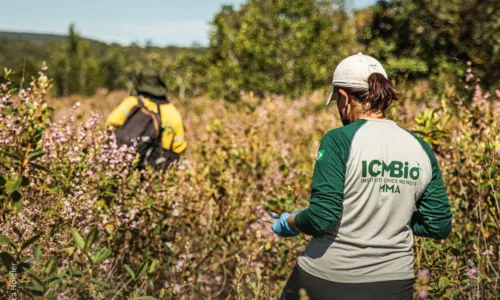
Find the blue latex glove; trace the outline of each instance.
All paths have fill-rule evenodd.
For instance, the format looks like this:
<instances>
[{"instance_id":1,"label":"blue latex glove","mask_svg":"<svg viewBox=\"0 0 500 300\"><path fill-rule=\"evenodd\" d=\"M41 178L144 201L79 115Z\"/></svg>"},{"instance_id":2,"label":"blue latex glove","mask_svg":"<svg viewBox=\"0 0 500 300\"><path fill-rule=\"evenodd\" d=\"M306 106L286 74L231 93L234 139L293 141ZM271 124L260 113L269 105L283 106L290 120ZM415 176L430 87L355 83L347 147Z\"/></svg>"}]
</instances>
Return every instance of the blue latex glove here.
<instances>
[{"instance_id":1,"label":"blue latex glove","mask_svg":"<svg viewBox=\"0 0 500 300\"><path fill-rule=\"evenodd\" d=\"M292 214L285 212L278 217L276 216L272 217L275 219L275 223L272 227L273 232L275 232L278 236L283 237L290 237L295 236L299 234L300 233L291 228L287 221L287 218Z\"/></svg>"}]
</instances>

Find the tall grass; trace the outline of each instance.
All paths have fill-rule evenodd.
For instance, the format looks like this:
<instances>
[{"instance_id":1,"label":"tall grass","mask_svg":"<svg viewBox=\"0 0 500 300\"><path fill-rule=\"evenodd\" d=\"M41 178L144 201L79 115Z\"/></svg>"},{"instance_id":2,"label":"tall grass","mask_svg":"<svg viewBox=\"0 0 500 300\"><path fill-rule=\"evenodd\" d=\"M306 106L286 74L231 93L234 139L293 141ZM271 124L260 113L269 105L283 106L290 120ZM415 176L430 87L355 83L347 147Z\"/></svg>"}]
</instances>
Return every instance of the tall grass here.
<instances>
[{"instance_id":1,"label":"tall grass","mask_svg":"<svg viewBox=\"0 0 500 300\"><path fill-rule=\"evenodd\" d=\"M45 99L51 83L42 71L27 90L16 91L10 84L0 86L0 198L1 202L0 242L0 299L16 293L28 298L43 297L50 299L240 299L276 299L308 237L281 240L272 234L266 210L281 211L307 205L315 156L321 137L332 128L341 126L333 107L324 108L324 95L320 92L291 102L278 97L259 99L248 96L237 105L200 98L178 105L185 118L188 148L179 165L165 174L134 170L136 158L132 149L118 148L102 122L107 112L117 104L126 93L103 94L94 98L48 100L57 110L49 109ZM484 95L479 86L465 95L459 95L452 86L440 95L434 95L430 107L414 104L406 98L393 108L392 117L425 138L433 146L441 165L453 212L453 232L447 241L415 240L416 298L492 299L499 297L499 204L498 200L500 143L499 129L500 95Z\"/></svg>"}]
</instances>

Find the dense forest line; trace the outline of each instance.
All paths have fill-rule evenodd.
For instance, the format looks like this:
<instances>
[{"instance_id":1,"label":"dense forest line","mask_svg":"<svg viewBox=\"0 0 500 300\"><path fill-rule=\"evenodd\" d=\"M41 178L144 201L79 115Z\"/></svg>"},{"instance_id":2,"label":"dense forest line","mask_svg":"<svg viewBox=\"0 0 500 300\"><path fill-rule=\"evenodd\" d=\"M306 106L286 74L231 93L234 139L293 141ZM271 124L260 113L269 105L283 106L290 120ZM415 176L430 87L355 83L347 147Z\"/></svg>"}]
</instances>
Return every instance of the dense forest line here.
<instances>
[{"instance_id":1,"label":"dense forest line","mask_svg":"<svg viewBox=\"0 0 500 300\"><path fill-rule=\"evenodd\" d=\"M472 70L485 88L492 88L498 85L500 57L500 2L493 0L473 0L431 1L407 0L379 1L376 5L350 13L343 9L343 1L335 0L266 1L251 0L237 9L232 6L223 6L211 23L210 42L208 47L167 47L109 44L82 38L75 27L71 25L67 36L17 34L0 33L0 66L12 69L17 73L11 79L19 81L24 73L28 78L36 72L43 61L47 61L57 97L75 94L93 95L100 87L112 91L126 88L129 77L144 65L152 66L163 74L172 95L184 100L202 94L208 94L214 98L239 99L242 91L256 95L279 94L294 97L325 86L331 75L331 69L342 57L361 51L377 58L388 66L389 75L401 84L422 79L428 80L430 89L439 90L463 80L470 63Z\"/></svg>"}]
</instances>

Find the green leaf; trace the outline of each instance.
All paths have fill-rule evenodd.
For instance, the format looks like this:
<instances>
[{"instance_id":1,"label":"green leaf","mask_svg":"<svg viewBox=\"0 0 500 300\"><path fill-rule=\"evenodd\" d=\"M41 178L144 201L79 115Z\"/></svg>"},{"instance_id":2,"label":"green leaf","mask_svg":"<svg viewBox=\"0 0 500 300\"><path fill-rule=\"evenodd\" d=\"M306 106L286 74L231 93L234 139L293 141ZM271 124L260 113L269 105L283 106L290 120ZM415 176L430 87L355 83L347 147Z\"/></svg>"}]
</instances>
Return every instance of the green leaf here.
<instances>
[{"instance_id":1,"label":"green leaf","mask_svg":"<svg viewBox=\"0 0 500 300\"><path fill-rule=\"evenodd\" d=\"M15 198L19 200L15 200L16 213L19 213L21 211L22 207L22 201L18 201L20 200L20 197L17 197ZM13 194L17 194L17 190L16 192Z\"/></svg>"},{"instance_id":2,"label":"green leaf","mask_svg":"<svg viewBox=\"0 0 500 300\"><path fill-rule=\"evenodd\" d=\"M34 247L33 252L34 257L38 260L40 260L42 256L41 248L38 245Z\"/></svg>"},{"instance_id":3,"label":"green leaf","mask_svg":"<svg viewBox=\"0 0 500 300\"><path fill-rule=\"evenodd\" d=\"M147 262L143 262L138 269L136 273L138 278L139 278L144 274L142 273L146 270L147 264Z\"/></svg>"},{"instance_id":4,"label":"green leaf","mask_svg":"<svg viewBox=\"0 0 500 300\"><path fill-rule=\"evenodd\" d=\"M89 281L95 284L97 284L104 287L109 288L110 286L111 285L103 281L95 279L92 279Z\"/></svg>"},{"instance_id":5,"label":"green leaf","mask_svg":"<svg viewBox=\"0 0 500 300\"><path fill-rule=\"evenodd\" d=\"M59 275L51 276L51 278L49 280L48 286L51 287L55 286L56 285L62 281L63 281L63 277L62 276L58 274Z\"/></svg>"},{"instance_id":6,"label":"green leaf","mask_svg":"<svg viewBox=\"0 0 500 300\"><path fill-rule=\"evenodd\" d=\"M5 186L6 182L6 181L4 177L0 175L0 187L1 187Z\"/></svg>"},{"instance_id":7,"label":"green leaf","mask_svg":"<svg viewBox=\"0 0 500 300\"><path fill-rule=\"evenodd\" d=\"M155 300L157 299L151 296L141 296L136 299L138 300Z\"/></svg>"},{"instance_id":8,"label":"green leaf","mask_svg":"<svg viewBox=\"0 0 500 300\"><path fill-rule=\"evenodd\" d=\"M0 153L2 153L17 160L21 161L22 159L20 155L14 153L10 153L2 150L0 148Z\"/></svg>"},{"instance_id":9,"label":"green leaf","mask_svg":"<svg viewBox=\"0 0 500 300\"><path fill-rule=\"evenodd\" d=\"M49 279L49 281L55 281L61 279L65 278L64 277L64 275L62 274L57 273L52 275L51 275Z\"/></svg>"},{"instance_id":10,"label":"green leaf","mask_svg":"<svg viewBox=\"0 0 500 300\"><path fill-rule=\"evenodd\" d=\"M68 270L67 271L69 276L75 278L81 278L83 276L82 272L76 269L72 268L68 268Z\"/></svg>"},{"instance_id":11,"label":"green leaf","mask_svg":"<svg viewBox=\"0 0 500 300\"><path fill-rule=\"evenodd\" d=\"M486 226L494 228L498 228L497 224L493 222L490 222L486 224Z\"/></svg>"},{"instance_id":12,"label":"green leaf","mask_svg":"<svg viewBox=\"0 0 500 300\"><path fill-rule=\"evenodd\" d=\"M14 249L12 250L17 250L17 245L13 242L6 236L4 235L0 235L0 243L3 243L8 245Z\"/></svg>"},{"instance_id":13,"label":"green leaf","mask_svg":"<svg viewBox=\"0 0 500 300\"><path fill-rule=\"evenodd\" d=\"M29 154L28 157L31 160L35 159L42 156L46 153L45 150L42 149L42 150L35 151Z\"/></svg>"},{"instance_id":14,"label":"green leaf","mask_svg":"<svg viewBox=\"0 0 500 300\"><path fill-rule=\"evenodd\" d=\"M73 238L76 243L77 247L81 250L83 250L85 247L85 241L78 231L76 229L72 228L71 228L70 232Z\"/></svg>"},{"instance_id":15,"label":"green leaf","mask_svg":"<svg viewBox=\"0 0 500 300\"><path fill-rule=\"evenodd\" d=\"M22 178L19 176L16 175L9 179L5 185L5 190L8 195L10 195L15 191L17 191L22 182Z\"/></svg>"},{"instance_id":16,"label":"green leaf","mask_svg":"<svg viewBox=\"0 0 500 300\"><path fill-rule=\"evenodd\" d=\"M124 266L124 267L127 272L132 279L135 279L135 275L133 271L130 267L131 266L125 265Z\"/></svg>"},{"instance_id":17,"label":"green leaf","mask_svg":"<svg viewBox=\"0 0 500 300\"><path fill-rule=\"evenodd\" d=\"M156 270L156 266L158 262L158 260L157 259L153 259L149 267L149 268L148 272L151 273L152 273Z\"/></svg>"},{"instance_id":18,"label":"green leaf","mask_svg":"<svg viewBox=\"0 0 500 300\"><path fill-rule=\"evenodd\" d=\"M31 162L30 161L30 165L36 168L37 169L47 172L51 172L50 169L42 165Z\"/></svg>"},{"instance_id":19,"label":"green leaf","mask_svg":"<svg viewBox=\"0 0 500 300\"><path fill-rule=\"evenodd\" d=\"M29 269L25 269L26 273L41 285L44 286L44 282L43 281L36 273Z\"/></svg>"},{"instance_id":20,"label":"green leaf","mask_svg":"<svg viewBox=\"0 0 500 300\"><path fill-rule=\"evenodd\" d=\"M56 264L56 259L54 258L52 258L48 261L47 261L42 271L45 275L49 275L52 271L54 268Z\"/></svg>"},{"instance_id":21,"label":"green leaf","mask_svg":"<svg viewBox=\"0 0 500 300\"><path fill-rule=\"evenodd\" d=\"M111 289L107 290L106 289L103 293L103 294L108 295L114 295L116 293L115 290Z\"/></svg>"},{"instance_id":22,"label":"green leaf","mask_svg":"<svg viewBox=\"0 0 500 300\"><path fill-rule=\"evenodd\" d=\"M86 241L84 248L84 251L88 251L94 242L97 238L98 234L98 230L97 227L95 227L88 233Z\"/></svg>"},{"instance_id":23,"label":"green leaf","mask_svg":"<svg viewBox=\"0 0 500 300\"><path fill-rule=\"evenodd\" d=\"M29 290L30 290L33 295L42 297L45 291L45 289L42 285L38 284L36 284L34 285L25 287Z\"/></svg>"},{"instance_id":24,"label":"green leaf","mask_svg":"<svg viewBox=\"0 0 500 300\"><path fill-rule=\"evenodd\" d=\"M41 234L36 234L38 235L33 236L30 238L22 245L21 250L21 251L25 249L31 245L32 244L36 242L41 236Z\"/></svg>"},{"instance_id":25,"label":"green leaf","mask_svg":"<svg viewBox=\"0 0 500 300\"><path fill-rule=\"evenodd\" d=\"M444 277L440 277L438 284L439 288L444 289L448 286L448 282L449 282L448 278L443 276Z\"/></svg>"},{"instance_id":26,"label":"green leaf","mask_svg":"<svg viewBox=\"0 0 500 300\"><path fill-rule=\"evenodd\" d=\"M93 263L95 264L99 264L108 257L112 252L111 250L107 249L103 249L94 254L94 255L92 258Z\"/></svg>"},{"instance_id":27,"label":"green leaf","mask_svg":"<svg viewBox=\"0 0 500 300\"><path fill-rule=\"evenodd\" d=\"M483 281L484 280L488 282L491 282L491 279L490 279L484 274L480 272L478 273L479 279L480 277Z\"/></svg>"},{"instance_id":28,"label":"green leaf","mask_svg":"<svg viewBox=\"0 0 500 300\"><path fill-rule=\"evenodd\" d=\"M442 124L444 124L448 123L452 116L451 114L446 114L443 119L442 122Z\"/></svg>"}]
</instances>

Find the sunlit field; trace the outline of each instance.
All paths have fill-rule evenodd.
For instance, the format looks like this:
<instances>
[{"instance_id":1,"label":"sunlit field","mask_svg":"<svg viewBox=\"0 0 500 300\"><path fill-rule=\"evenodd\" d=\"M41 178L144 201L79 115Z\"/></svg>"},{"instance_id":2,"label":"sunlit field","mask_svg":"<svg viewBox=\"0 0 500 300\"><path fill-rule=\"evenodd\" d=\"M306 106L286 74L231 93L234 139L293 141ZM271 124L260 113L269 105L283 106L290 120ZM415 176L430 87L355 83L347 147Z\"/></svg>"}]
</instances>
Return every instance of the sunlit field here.
<instances>
[{"instance_id":1,"label":"sunlit field","mask_svg":"<svg viewBox=\"0 0 500 300\"><path fill-rule=\"evenodd\" d=\"M270 229L270 219L265 210L281 211L307 205L315 156L321 138L329 130L340 126L335 105L324 107L326 92L318 92L292 100L277 96L260 98L246 95L236 104L201 97L182 102L172 98L184 117L189 148L178 165L165 174L135 170L136 159L133 149L118 148L113 142L112 134L103 125L106 115L127 94L124 90L108 94L102 90L92 97L73 96L68 98L46 97L52 82L41 72L27 90L15 91L15 85L7 83L0 87L0 167L1 231L0 300L10 294L15 277L15 291L23 300L41 296L45 299L247 299L276 299L296 260L308 240L305 236L287 239L277 238ZM444 241L416 238L414 247L416 268L415 297L467 299L494 299L499 297L499 219L500 93L486 95L478 84L463 95L450 86L440 94L425 95L428 101L417 100L423 89L417 85L403 91L400 101L394 104L389 116L425 138L433 147L441 166L453 212L453 233Z\"/></svg>"}]
</instances>

